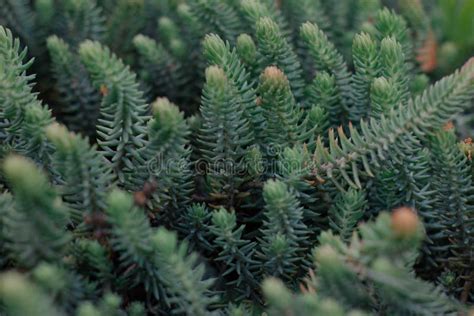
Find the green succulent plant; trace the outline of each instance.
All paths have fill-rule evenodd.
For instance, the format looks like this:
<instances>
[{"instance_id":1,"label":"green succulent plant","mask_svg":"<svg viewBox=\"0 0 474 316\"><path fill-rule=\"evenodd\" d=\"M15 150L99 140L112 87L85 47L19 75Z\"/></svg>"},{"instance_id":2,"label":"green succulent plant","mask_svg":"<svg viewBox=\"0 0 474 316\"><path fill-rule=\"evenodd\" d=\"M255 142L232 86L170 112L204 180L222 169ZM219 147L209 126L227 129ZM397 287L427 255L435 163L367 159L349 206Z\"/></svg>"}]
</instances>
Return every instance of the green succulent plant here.
<instances>
[{"instance_id":1,"label":"green succulent plant","mask_svg":"<svg viewBox=\"0 0 474 316\"><path fill-rule=\"evenodd\" d=\"M422 58L437 31L433 24L436 8L418 1L398 1L398 11L383 7L379 0L330 1L326 0L134 0L28 1L0 0L0 113L0 315L36 315L283 315L464 315L474 302L474 212L472 140L459 141L453 119L468 118L474 95L474 58L459 57L463 66L449 74L434 73L428 59ZM456 30L470 23L464 10L455 28L444 34L460 47L472 45ZM440 2L447 17L454 8L454 1ZM463 124L461 132L473 135L469 125ZM449 62L441 53L439 62Z\"/></svg>"}]
</instances>

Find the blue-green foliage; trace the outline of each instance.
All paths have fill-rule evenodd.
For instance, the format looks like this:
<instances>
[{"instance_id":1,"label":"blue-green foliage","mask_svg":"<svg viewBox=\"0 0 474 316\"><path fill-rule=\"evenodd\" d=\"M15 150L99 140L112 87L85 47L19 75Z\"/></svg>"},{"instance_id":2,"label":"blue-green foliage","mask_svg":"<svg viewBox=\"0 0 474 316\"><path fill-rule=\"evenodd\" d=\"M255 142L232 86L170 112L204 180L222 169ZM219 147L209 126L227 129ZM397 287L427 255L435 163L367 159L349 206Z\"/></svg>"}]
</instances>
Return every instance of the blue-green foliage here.
<instances>
[{"instance_id":1,"label":"blue-green foliage","mask_svg":"<svg viewBox=\"0 0 474 316\"><path fill-rule=\"evenodd\" d=\"M145 103L143 93L139 89L135 74L107 48L97 42L87 41L81 44L79 52L82 61L90 75L94 86L102 91L103 96L100 108L100 115L97 125L98 145L109 160L121 184L126 182L127 177L132 177L133 159L141 158L139 150L147 143L144 138L145 130L145 123L149 118L149 106Z\"/></svg>"},{"instance_id":2,"label":"blue-green foliage","mask_svg":"<svg viewBox=\"0 0 474 316\"><path fill-rule=\"evenodd\" d=\"M474 60L432 85L431 69L448 61L432 58L439 29L430 24L431 11L419 1L398 0L403 16L373 0L332 1L328 0L46 0L26 1L0 0L0 77L0 315L140 316L145 315L402 315L467 314L464 305L474 303L474 213L472 141L458 142L456 124L461 123L468 135L469 117L462 113L471 107L474 93ZM442 45L439 56L446 56L448 47Z\"/></svg>"}]
</instances>

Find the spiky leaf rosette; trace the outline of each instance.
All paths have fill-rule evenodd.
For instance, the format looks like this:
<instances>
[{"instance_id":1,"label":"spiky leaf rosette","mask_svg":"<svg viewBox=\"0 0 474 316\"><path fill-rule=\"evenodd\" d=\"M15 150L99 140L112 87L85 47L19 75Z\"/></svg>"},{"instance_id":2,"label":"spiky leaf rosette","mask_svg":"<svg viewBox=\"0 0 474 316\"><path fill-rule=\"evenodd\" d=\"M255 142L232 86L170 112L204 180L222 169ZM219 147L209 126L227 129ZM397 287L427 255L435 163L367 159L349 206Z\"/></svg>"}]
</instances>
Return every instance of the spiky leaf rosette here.
<instances>
[{"instance_id":1,"label":"spiky leaf rosette","mask_svg":"<svg viewBox=\"0 0 474 316\"><path fill-rule=\"evenodd\" d=\"M32 103L26 106L24 110L24 118L16 141L13 147L13 152L29 157L37 163L41 165L46 166L48 171L54 176L55 172L51 164L52 156L51 158L52 152L51 144L47 139L44 129L54 121L49 110L48 110L46 106Z\"/></svg>"},{"instance_id":2,"label":"spiky leaf rosette","mask_svg":"<svg viewBox=\"0 0 474 316\"><path fill-rule=\"evenodd\" d=\"M330 126L330 122L329 115L328 111L323 107L319 105L313 105L307 113L307 124L308 122L307 130L313 133L309 134L306 143L305 143L309 152L314 153L316 146L317 139L320 137L324 139Z\"/></svg>"},{"instance_id":3,"label":"spiky leaf rosette","mask_svg":"<svg viewBox=\"0 0 474 316\"><path fill-rule=\"evenodd\" d=\"M265 185L263 191L263 195L265 202L264 220L261 232L262 237L260 257L263 263L263 273L266 275L280 277L289 282L294 282L298 275L298 267L301 267L304 258L303 254L306 247L309 232L306 226L303 222L303 210L296 198L294 194L284 182L269 180Z\"/></svg>"},{"instance_id":4,"label":"spiky leaf rosette","mask_svg":"<svg viewBox=\"0 0 474 316\"><path fill-rule=\"evenodd\" d=\"M62 203L54 190L48 182L46 177L30 160L17 156L10 156L3 162L3 169L14 194L14 205L8 212L5 222L5 233L7 240L7 248L10 255L19 266L31 268L41 261L56 263L60 261L65 252L65 247L70 240L70 236L66 231L66 226L69 221L69 211Z\"/></svg>"},{"instance_id":5,"label":"spiky leaf rosette","mask_svg":"<svg viewBox=\"0 0 474 316\"><path fill-rule=\"evenodd\" d=\"M380 74L379 63L379 55L377 45L374 39L366 33L362 33L355 36L353 42L352 50L355 72L353 76L353 99L354 103L351 112L353 119L356 120L367 117L371 107L370 102L370 97L371 93L370 89L373 81Z\"/></svg>"},{"instance_id":6,"label":"spiky leaf rosette","mask_svg":"<svg viewBox=\"0 0 474 316\"><path fill-rule=\"evenodd\" d=\"M184 236L184 240L188 242L191 250L196 248L204 252L213 250L211 243L212 238L210 229L212 214L204 204L194 204L187 208L182 217L182 222L178 224L177 230Z\"/></svg>"},{"instance_id":7,"label":"spiky leaf rosette","mask_svg":"<svg viewBox=\"0 0 474 316\"><path fill-rule=\"evenodd\" d=\"M300 58L306 79L310 79L314 76L315 70L314 62L308 50L304 41L298 34L299 28L304 22L310 22L318 25L327 35L330 40L334 42L333 33L333 26L325 8L323 5L321 0L287 0L282 2L282 10L291 26L293 33L293 40L296 52Z\"/></svg>"},{"instance_id":8,"label":"spiky leaf rosette","mask_svg":"<svg viewBox=\"0 0 474 316\"><path fill-rule=\"evenodd\" d=\"M336 127L340 125L344 118L345 110L341 102L341 96L336 83L336 77L325 71L319 71L311 83L306 87L306 105L314 105L322 107L328 114L328 123L332 126Z\"/></svg>"},{"instance_id":9,"label":"spiky leaf rosette","mask_svg":"<svg viewBox=\"0 0 474 316\"><path fill-rule=\"evenodd\" d=\"M112 173L109 165L101 153L97 152L96 147L90 145L88 140L80 136L70 132L64 127L58 124L53 124L48 127L46 131L48 138L54 146L53 165L60 177L62 188L62 193L64 201L73 209L77 211L73 222L77 224L83 221L85 217L105 211L106 205L106 195L112 183Z\"/></svg>"},{"instance_id":10,"label":"spiky leaf rosette","mask_svg":"<svg viewBox=\"0 0 474 316\"><path fill-rule=\"evenodd\" d=\"M263 282L263 290L269 304L269 311L276 315L287 315L289 310L299 315L347 315L365 315L365 311L371 309L374 304L378 304L377 298L380 293L378 288L369 285L371 290L367 292L366 286L368 282L363 259L359 258L359 249L363 247L364 243L358 240L353 241L353 249L346 248L340 239L326 233L321 235L320 241L322 245L315 250L315 261L317 273L311 272L305 284L301 286L302 294L293 294L286 289L280 281L269 279ZM435 310L444 304L450 305L445 311L454 311L453 305L441 294L435 290L430 296L426 290L432 290L424 282L411 278L405 284L418 283L418 289L423 288L423 294L419 295L409 303L413 303L408 310L426 307L431 310ZM410 224L410 228L397 233L398 238L410 238L417 229L417 222L415 218L414 226ZM384 238L393 234L401 228L392 223L393 228L385 229L388 233ZM380 242L379 255L383 255L382 246L386 243ZM398 289L397 284L392 282L389 286L393 286L392 290ZM384 216L383 222L391 222L388 217ZM442 303L438 305L437 301L441 299ZM390 309L395 307L391 304ZM383 240L378 238L379 242Z\"/></svg>"},{"instance_id":11,"label":"spiky leaf rosette","mask_svg":"<svg viewBox=\"0 0 474 316\"><path fill-rule=\"evenodd\" d=\"M399 151L391 156L389 160L378 169L375 179L381 183L373 186L373 191L371 198L374 198L375 202L372 206L372 213L400 206L409 206L413 207L422 215L424 219L428 220L433 212L435 198L432 184L429 178L431 171L429 152L418 139L411 135L408 135L402 139Z\"/></svg>"},{"instance_id":12,"label":"spiky leaf rosette","mask_svg":"<svg viewBox=\"0 0 474 316\"><path fill-rule=\"evenodd\" d=\"M326 207L322 205L322 200L317 188L315 187L315 183L304 179L305 175L310 172L309 165L310 167L311 154L305 146L301 145L298 145L292 148L288 147L283 150L278 159L278 171L277 178L290 187L293 194L295 194L298 200L301 204L303 208L303 214L304 222L308 227L312 227L316 228L310 233L313 235L319 234L318 226L319 226L326 221L321 211Z\"/></svg>"},{"instance_id":13,"label":"spiky leaf rosette","mask_svg":"<svg viewBox=\"0 0 474 316\"><path fill-rule=\"evenodd\" d=\"M15 151L31 158L38 162L47 164L49 160L49 145L45 140L45 136L42 132L43 128L51 122L51 115L47 108L43 106L36 93L33 92L33 85L31 81L34 77L26 73L32 64L33 60L25 61L27 53L27 49L20 49L20 43L18 39L14 39L10 30L0 27L0 66L3 70L0 75L0 138L4 145L4 152Z\"/></svg>"},{"instance_id":14,"label":"spiky leaf rosette","mask_svg":"<svg viewBox=\"0 0 474 316\"><path fill-rule=\"evenodd\" d=\"M371 84L370 91L370 116L379 119L382 114L386 115L386 114L390 112L390 109L396 106L398 99L397 95L396 86L391 84L387 78L383 77L375 78Z\"/></svg>"},{"instance_id":15,"label":"spiky leaf rosette","mask_svg":"<svg viewBox=\"0 0 474 316\"><path fill-rule=\"evenodd\" d=\"M382 40L380 46L380 74L387 79L394 88L395 94L395 106L404 106L410 96L410 92L409 81L410 79L401 44L393 37L387 37Z\"/></svg>"},{"instance_id":16,"label":"spiky leaf rosette","mask_svg":"<svg viewBox=\"0 0 474 316\"><path fill-rule=\"evenodd\" d=\"M160 228L153 238L153 244L155 245L161 268L163 275L163 280L170 295L169 302L178 306L172 310L177 313L184 313L188 315L209 315L208 307L216 299L209 296L207 292L213 281L209 279L204 281L204 266L197 263L198 256L194 253L188 254L188 249L185 243L179 244L175 233L170 232L163 228Z\"/></svg>"},{"instance_id":17,"label":"spiky leaf rosette","mask_svg":"<svg viewBox=\"0 0 474 316\"><path fill-rule=\"evenodd\" d=\"M395 13L394 11L387 8L383 8L385 9L380 10L375 17L375 34L378 40L381 41L385 38L392 37L403 46L403 54L409 70L411 71L413 68L414 57L413 52L413 44L411 40L409 31L405 20L402 16Z\"/></svg>"},{"instance_id":18,"label":"spiky leaf rosette","mask_svg":"<svg viewBox=\"0 0 474 316\"><path fill-rule=\"evenodd\" d=\"M149 109L144 100L143 92L139 89L135 74L114 54L106 47L97 42L87 41L80 45L79 53L82 61L90 75L95 87L103 91L103 98L100 110L100 116L97 126L98 141L99 147L110 161L121 185L126 186L133 174L134 165L132 163L133 159L143 160L140 150L146 145L145 134L146 134L145 123L149 117Z\"/></svg>"},{"instance_id":19,"label":"spiky leaf rosette","mask_svg":"<svg viewBox=\"0 0 474 316\"><path fill-rule=\"evenodd\" d=\"M430 140L430 146L432 153L432 164L434 172L434 187L437 191L434 206L435 215L430 224L437 228L436 233L432 237L434 243L432 247L434 251L433 259L437 261L458 275L458 281L453 291L461 292L465 284L472 281L473 275L470 268L474 261L473 251L474 229L474 223L472 219L474 212L472 186L472 177L468 160L459 148L453 131L441 131Z\"/></svg>"},{"instance_id":20,"label":"spiky leaf rosette","mask_svg":"<svg viewBox=\"0 0 474 316\"><path fill-rule=\"evenodd\" d=\"M176 235L161 228L155 232L150 226L142 210L134 206L131 196L121 191L113 191L109 196L109 206L107 212L110 221L112 234L111 243L113 250L119 252L119 268L122 273L118 283L120 287L127 288L138 286L143 286L146 292L153 296L163 307L194 314L205 315L209 304L214 301L208 295L207 291L212 282L203 280L204 271L203 266L197 265L195 254L189 255L185 244L178 245Z\"/></svg>"},{"instance_id":21,"label":"spiky leaf rosette","mask_svg":"<svg viewBox=\"0 0 474 316\"><path fill-rule=\"evenodd\" d=\"M184 210L191 203L191 195L193 191L193 171L191 167L189 141L190 131L183 114L176 105L171 103L167 98L159 98L152 105L153 116L148 125L148 135L149 143L145 149L147 158L146 170L141 170L148 176L150 181L156 183L157 189L152 195L152 203L153 211L157 211L161 220L169 226L176 227Z\"/></svg>"},{"instance_id":22,"label":"spiky leaf rosette","mask_svg":"<svg viewBox=\"0 0 474 316\"><path fill-rule=\"evenodd\" d=\"M474 60L470 59L462 68L452 75L441 80L432 86L426 89L424 93L411 99L406 107L393 109L378 121L372 120L368 123L361 121L361 132L349 125L350 135L350 140L345 134L342 128L337 130L340 144L337 143L334 133L330 133L329 139L330 147L329 151L320 141L315 156L316 170L317 174L326 174L333 179L334 172L339 171L346 181L355 187L360 187L358 172L353 174L353 180L348 176L347 169L351 166L353 171L358 171L356 160L362 160L365 171L372 176L370 164L374 164L384 159L387 154L393 153L404 146L403 137L408 136L412 133L418 137L429 135L435 130L440 127L455 114L468 106L474 89Z\"/></svg>"},{"instance_id":23,"label":"spiky leaf rosette","mask_svg":"<svg viewBox=\"0 0 474 316\"><path fill-rule=\"evenodd\" d=\"M261 109L257 104L257 99L256 92L253 86L254 82L249 72L240 60L236 50L231 48L229 42L225 42L217 35L211 34L206 36L203 42L204 51L204 55L210 65L216 65L222 68L231 84L237 89L236 94L241 108L246 119L250 124L250 128L253 132L255 139L259 144L262 140L262 135L264 127L264 123ZM246 48L252 51L255 47ZM253 42L246 44L252 46ZM239 45L236 49L239 50Z\"/></svg>"},{"instance_id":24,"label":"spiky leaf rosette","mask_svg":"<svg viewBox=\"0 0 474 316\"><path fill-rule=\"evenodd\" d=\"M328 39L324 32L320 30L317 25L307 22L301 26L300 33L308 48L310 54L313 58L315 63L316 69L320 71L324 70L329 72L334 75L339 92L341 96L341 100L343 107L347 112L351 105L352 88L351 85L350 73L342 55L337 50L335 46Z\"/></svg>"},{"instance_id":25,"label":"spiky leaf rosette","mask_svg":"<svg viewBox=\"0 0 474 316\"><path fill-rule=\"evenodd\" d=\"M301 65L297 56L293 51L292 47L282 35L278 26L271 18L261 18L256 25L256 36L258 47L258 58L261 71L269 66L275 66L282 70L288 78L292 91L296 99L299 100L302 98L304 85L304 81L302 77L302 70Z\"/></svg>"},{"instance_id":26,"label":"spiky leaf rosette","mask_svg":"<svg viewBox=\"0 0 474 316\"><path fill-rule=\"evenodd\" d=\"M211 66L206 71L206 83L203 89L201 112L203 119L203 124L199 136L199 141L201 145L201 152L207 166L207 174L212 190L217 193L222 193L228 196L228 202L232 204L232 199L242 180L234 175L245 172L243 161L247 148L253 137L252 131L249 127L249 123L243 115L243 109L240 103L240 99L236 97L236 87L232 85L222 68L215 66Z\"/></svg>"},{"instance_id":27,"label":"spiky leaf rosette","mask_svg":"<svg viewBox=\"0 0 474 316\"><path fill-rule=\"evenodd\" d=\"M256 58L257 50L256 44L250 35L246 34L241 34L237 39L236 48L238 55L243 63L247 68L249 72L253 78L257 77L258 67L258 62Z\"/></svg>"},{"instance_id":28,"label":"spiky leaf rosette","mask_svg":"<svg viewBox=\"0 0 474 316\"><path fill-rule=\"evenodd\" d=\"M355 236L347 248L339 238L326 233L321 235L320 240L321 245L315 250L315 256L317 271L317 277L308 284L312 287L316 286L322 290L321 295L344 301L347 307L368 309L375 304L392 313L402 315L406 313L435 313L439 311L446 313L451 313L459 309L457 305L431 284L416 278L407 268L406 264L413 259L414 252L420 244L423 238L423 229L418 218L412 210L406 208L393 211L392 216L381 214L375 222L365 224L360 227L360 239ZM367 286L375 291L367 291Z\"/></svg>"},{"instance_id":29,"label":"spiky leaf rosette","mask_svg":"<svg viewBox=\"0 0 474 316\"><path fill-rule=\"evenodd\" d=\"M263 18L267 18L273 20L277 25L285 39L290 40L292 35L291 31L285 18L282 13L278 8L278 4L273 1L269 0L260 1L254 0L242 0L240 3L240 10L243 16L247 21L246 32L252 31L255 32L256 30L258 21Z\"/></svg>"},{"instance_id":30,"label":"spiky leaf rosette","mask_svg":"<svg viewBox=\"0 0 474 316\"><path fill-rule=\"evenodd\" d=\"M245 227L237 224L235 213L222 209L214 212L212 216L212 224L209 228L215 237L213 244L215 248L219 250L219 254L216 261L222 265L223 272L222 275L226 284L234 289L229 294L239 299L250 297L256 298L259 281L256 276L255 266L259 263L255 260L256 242L251 241L242 237Z\"/></svg>"},{"instance_id":31,"label":"spiky leaf rosette","mask_svg":"<svg viewBox=\"0 0 474 316\"><path fill-rule=\"evenodd\" d=\"M149 143L147 149L149 155L156 156L162 156L169 159L173 158L186 157L189 153L188 146L190 133L190 129L184 117L184 113L179 110L178 106L172 103L167 98L158 98L152 105L152 112L153 116L148 125Z\"/></svg>"},{"instance_id":32,"label":"spiky leaf rosette","mask_svg":"<svg viewBox=\"0 0 474 316\"><path fill-rule=\"evenodd\" d=\"M162 277L161 272L157 263L157 259L153 244L153 231L147 219L142 210L133 205L133 199L127 194L121 191L116 190L109 194L107 211L108 221L111 225L111 232L110 242L111 246L119 255L118 270L120 274L119 286L123 288L131 288L143 284L145 291L158 300L162 300L166 301L167 297L162 286Z\"/></svg>"},{"instance_id":33,"label":"spiky leaf rosette","mask_svg":"<svg viewBox=\"0 0 474 316\"><path fill-rule=\"evenodd\" d=\"M265 153L271 157L276 155L280 149L294 145L299 142L303 142L306 135L304 128L300 127L301 113L297 108L295 99L292 93L288 79L280 69L274 66L271 66L266 68L261 76L258 91L260 95L260 106L262 107L266 125L264 137L265 143Z\"/></svg>"},{"instance_id":34,"label":"spiky leaf rosette","mask_svg":"<svg viewBox=\"0 0 474 316\"><path fill-rule=\"evenodd\" d=\"M330 216L330 225L334 232L340 236L345 241L349 241L358 222L363 216L367 206L367 201L365 197L365 192L351 189L349 191L340 193L329 212Z\"/></svg>"}]
</instances>

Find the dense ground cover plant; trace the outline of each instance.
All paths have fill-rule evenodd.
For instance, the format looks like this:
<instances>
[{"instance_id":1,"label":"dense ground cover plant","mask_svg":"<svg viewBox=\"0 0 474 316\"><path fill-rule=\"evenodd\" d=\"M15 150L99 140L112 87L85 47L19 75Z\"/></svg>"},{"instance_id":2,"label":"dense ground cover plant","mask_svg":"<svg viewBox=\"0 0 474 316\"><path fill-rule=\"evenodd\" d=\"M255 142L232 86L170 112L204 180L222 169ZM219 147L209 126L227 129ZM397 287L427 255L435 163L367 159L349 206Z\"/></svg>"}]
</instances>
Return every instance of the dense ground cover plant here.
<instances>
[{"instance_id":1,"label":"dense ground cover plant","mask_svg":"<svg viewBox=\"0 0 474 316\"><path fill-rule=\"evenodd\" d=\"M262 315L421 315L466 313L474 300L474 207L472 141L458 138L457 129L473 134L463 119L471 108L474 94L474 59L467 60L459 69L437 80L440 74L427 53L435 38L431 17L432 7L423 7L421 2L398 1L396 11L385 7L377 0L328 1L324 0L117 0L35 0L0 0L0 231L0 313L8 315Z\"/></svg>"}]
</instances>

